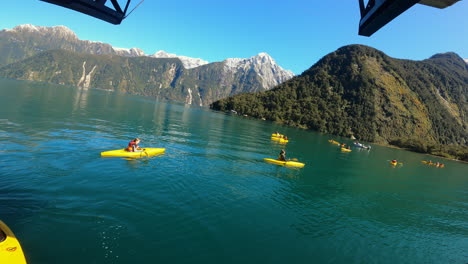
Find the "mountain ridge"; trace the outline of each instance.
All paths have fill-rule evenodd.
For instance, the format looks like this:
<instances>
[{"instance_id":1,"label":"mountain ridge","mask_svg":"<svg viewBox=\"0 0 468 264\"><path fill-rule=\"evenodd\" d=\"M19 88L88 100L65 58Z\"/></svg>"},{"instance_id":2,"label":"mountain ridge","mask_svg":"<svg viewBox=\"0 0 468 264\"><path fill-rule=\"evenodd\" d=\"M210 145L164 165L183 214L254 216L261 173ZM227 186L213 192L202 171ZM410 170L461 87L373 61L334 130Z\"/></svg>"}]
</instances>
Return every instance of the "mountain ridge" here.
<instances>
[{"instance_id":1,"label":"mountain ridge","mask_svg":"<svg viewBox=\"0 0 468 264\"><path fill-rule=\"evenodd\" d=\"M217 62L190 69L186 69L178 58L154 58L146 56L134 57L124 57L116 55L95 55L64 50L49 50L0 68L0 76L15 79L46 82L88 88L95 88L116 91L168 100L177 101L200 106L206 106L215 100L237 93L268 90L263 84L264 80L254 69L240 70L226 70L226 62Z\"/></svg>"},{"instance_id":2,"label":"mountain ridge","mask_svg":"<svg viewBox=\"0 0 468 264\"><path fill-rule=\"evenodd\" d=\"M141 95L155 96L151 89L157 90L163 87L167 88L164 93L156 93L165 99L180 101L192 104L205 106L218 99L231 95L244 92L268 90L280 83L293 77L294 73L282 69L267 53L261 53L246 59L227 59L223 61L210 63L202 60L160 51L150 55L145 54L143 50L136 48L127 49L114 47L106 43L80 40L73 31L63 26L45 27L30 25L20 25L10 29L0 30L0 67L5 77L66 84L88 88L92 87L111 90L117 90L121 89L116 83L129 82L140 87L126 87L127 92L137 91ZM119 75L111 70L115 70L120 73L123 68L118 65L108 65L113 62L128 63L125 58L138 58L144 57L150 60L163 60L158 62L144 61L151 65L165 64L168 57L177 60L182 64L172 64L179 77L183 77L184 81L178 83L171 79L173 74L165 71L149 72L141 67L136 69L125 69L135 75L119 79ZM57 77L56 72L60 72L74 70L82 73L85 62L90 66L90 61L94 61L95 70L87 76L87 83L79 83L75 75L70 72ZM69 50L70 62L63 57L65 53L50 52L54 50ZM237 67L226 67L231 60L238 61ZM118 56L122 59L104 57L99 55ZM84 57L79 54L86 54L99 57ZM102 78L108 80L112 85L102 82ZM108 71L102 71L102 68L112 69ZM98 62L97 58L102 58L103 62ZM31 63L32 68L24 63ZM13 69L22 70L15 73ZM145 91L140 90L145 86ZM40 59L46 60L41 63ZM159 79L160 83L154 81Z\"/></svg>"},{"instance_id":3,"label":"mountain ridge","mask_svg":"<svg viewBox=\"0 0 468 264\"><path fill-rule=\"evenodd\" d=\"M131 48L123 48L115 47L107 43L97 41L85 40L79 39L75 32L65 26L61 25L50 27L46 27L27 24L23 24L10 29L4 29L0 31L0 39L9 36L1 36L7 33L13 34L17 33L22 34L28 33L37 35L34 37L46 38L38 41L39 43L35 48L39 51L44 51L54 49L62 49L99 55L100 54L106 54L123 56L127 57L146 56L157 58L179 58L187 69L198 67L209 63L209 62L199 58L194 58L170 53L160 50L152 54L145 54L143 50L135 47ZM294 75L291 71L285 70L278 65L281 70L292 76ZM52 38L52 40L56 40L59 39L55 45L50 43ZM18 39L14 42L19 43L24 42L23 39ZM0 66L5 65L0 58ZM51 48L43 48L47 45L52 45ZM267 54L262 52L257 55L263 54ZM63 43L64 41L70 43Z\"/></svg>"}]
</instances>

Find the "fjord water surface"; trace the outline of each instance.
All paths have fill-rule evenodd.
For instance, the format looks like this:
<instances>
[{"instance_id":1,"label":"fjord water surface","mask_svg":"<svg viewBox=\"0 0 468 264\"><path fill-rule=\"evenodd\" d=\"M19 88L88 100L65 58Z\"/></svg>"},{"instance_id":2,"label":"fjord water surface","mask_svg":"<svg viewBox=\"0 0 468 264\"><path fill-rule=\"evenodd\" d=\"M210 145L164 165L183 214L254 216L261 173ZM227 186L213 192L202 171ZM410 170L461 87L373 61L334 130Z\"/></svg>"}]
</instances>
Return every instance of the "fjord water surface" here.
<instances>
[{"instance_id":1,"label":"fjord water surface","mask_svg":"<svg viewBox=\"0 0 468 264\"><path fill-rule=\"evenodd\" d=\"M29 263L274 263L465 263L468 259L468 177L468 165L395 149L375 146L369 151L355 149L350 153L343 153L335 146L327 142L330 136L308 131L280 126L270 122L248 119L179 104L156 102L151 99L97 90L88 90L45 84L0 79L0 216L13 230L21 241ZM167 148L164 155L140 159L100 158L101 151L123 148L134 137L142 138L141 146ZM289 158L296 158L307 164L302 170L264 163L263 158L276 157L283 147ZM287 134L291 140L287 145L279 145L269 138L275 130ZM440 169L420 163L428 159L445 162L446 168ZM398 159L404 165L394 167L389 165L390 159ZM353 142L336 137L338 141Z\"/></svg>"}]
</instances>

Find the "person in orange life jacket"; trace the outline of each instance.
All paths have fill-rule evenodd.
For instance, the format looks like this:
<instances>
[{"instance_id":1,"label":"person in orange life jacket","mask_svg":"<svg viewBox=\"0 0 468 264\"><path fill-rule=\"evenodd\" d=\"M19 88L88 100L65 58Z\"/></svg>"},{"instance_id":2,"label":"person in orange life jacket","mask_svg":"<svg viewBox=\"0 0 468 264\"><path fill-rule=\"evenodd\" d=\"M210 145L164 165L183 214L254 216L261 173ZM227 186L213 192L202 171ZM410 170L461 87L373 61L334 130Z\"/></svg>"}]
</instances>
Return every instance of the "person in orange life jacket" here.
<instances>
[{"instance_id":1,"label":"person in orange life jacket","mask_svg":"<svg viewBox=\"0 0 468 264\"><path fill-rule=\"evenodd\" d=\"M129 142L128 146L127 151L132 152L142 151L145 149L141 149L138 144L139 144L140 140L139 138L135 138L135 139L130 142Z\"/></svg>"}]
</instances>

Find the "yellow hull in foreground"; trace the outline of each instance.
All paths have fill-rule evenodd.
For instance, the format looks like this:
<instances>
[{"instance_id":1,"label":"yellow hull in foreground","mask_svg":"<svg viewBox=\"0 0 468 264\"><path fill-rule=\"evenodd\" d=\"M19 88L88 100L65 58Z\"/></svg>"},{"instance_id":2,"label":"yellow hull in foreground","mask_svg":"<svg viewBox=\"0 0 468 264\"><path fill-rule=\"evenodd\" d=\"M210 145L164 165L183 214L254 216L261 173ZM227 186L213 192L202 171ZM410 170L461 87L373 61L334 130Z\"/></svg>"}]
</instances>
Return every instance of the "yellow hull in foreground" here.
<instances>
[{"instance_id":1,"label":"yellow hull in foreground","mask_svg":"<svg viewBox=\"0 0 468 264\"><path fill-rule=\"evenodd\" d=\"M19 242L12 232L4 222L0 221L0 233L3 232L3 234L0 234L0 264L26 264L25 257L23 251ZM2 235L5 234L6 238Z\"/></svg>"},{"instance_id":2,"label":"yellow hull in foreground","mask_svg":"<svg viewBox=\"0 0 468 264\"><path fill-rule=\"evenodd\" d=\"M351 152L352 150L351 149L341 148L341 151L346 152Z\"/></svg>"},{"instance_id":3,"label":"yellow hull in foreground","mask_svg":"<svg viewBox=\"0 0 468 264\"><path fill-rule=\"evenodd\" d=\"M265 158L264 157L264 161L268 162L269 163L285 166L296 167L301 168L305 166L305 164L303 163L292 161L280 161L275 159Z\"/></svg>"},{"instance_id":4,"label":"yellow hull in foreground","mask_svg":"<svg viewBox=\"0 0 468 264\"><path fill-rule=\"evenodd\" d=\"M143 151L135 152L130 152L125 149L113 150L111 151L101 152L101 157L125 157L136 158L147 157L164 153L165 152L165 148L144 148Z\"/></svg>"}]
</instances>

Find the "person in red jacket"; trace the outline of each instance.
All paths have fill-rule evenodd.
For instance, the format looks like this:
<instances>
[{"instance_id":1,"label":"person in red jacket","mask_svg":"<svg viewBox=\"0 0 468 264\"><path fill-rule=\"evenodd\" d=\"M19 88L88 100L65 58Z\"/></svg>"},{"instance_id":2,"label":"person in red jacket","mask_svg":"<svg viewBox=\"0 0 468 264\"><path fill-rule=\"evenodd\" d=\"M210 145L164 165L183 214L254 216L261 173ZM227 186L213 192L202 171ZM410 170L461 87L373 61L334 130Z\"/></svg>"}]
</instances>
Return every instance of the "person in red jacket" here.
<instances>
[{"instance_id":1,"label":"person in red jacket","mask_svg":"<svg viewBox=\"0 0 468 264\"><path fill-rule=\"evenodd\" d=\"M135 138L135 139L130 142L129 142L128 146L127 151L132 152L142 151L144 150L140 148L138 144L139 144L140 140L139 138Z\"/></svg>"}]
</instances>

